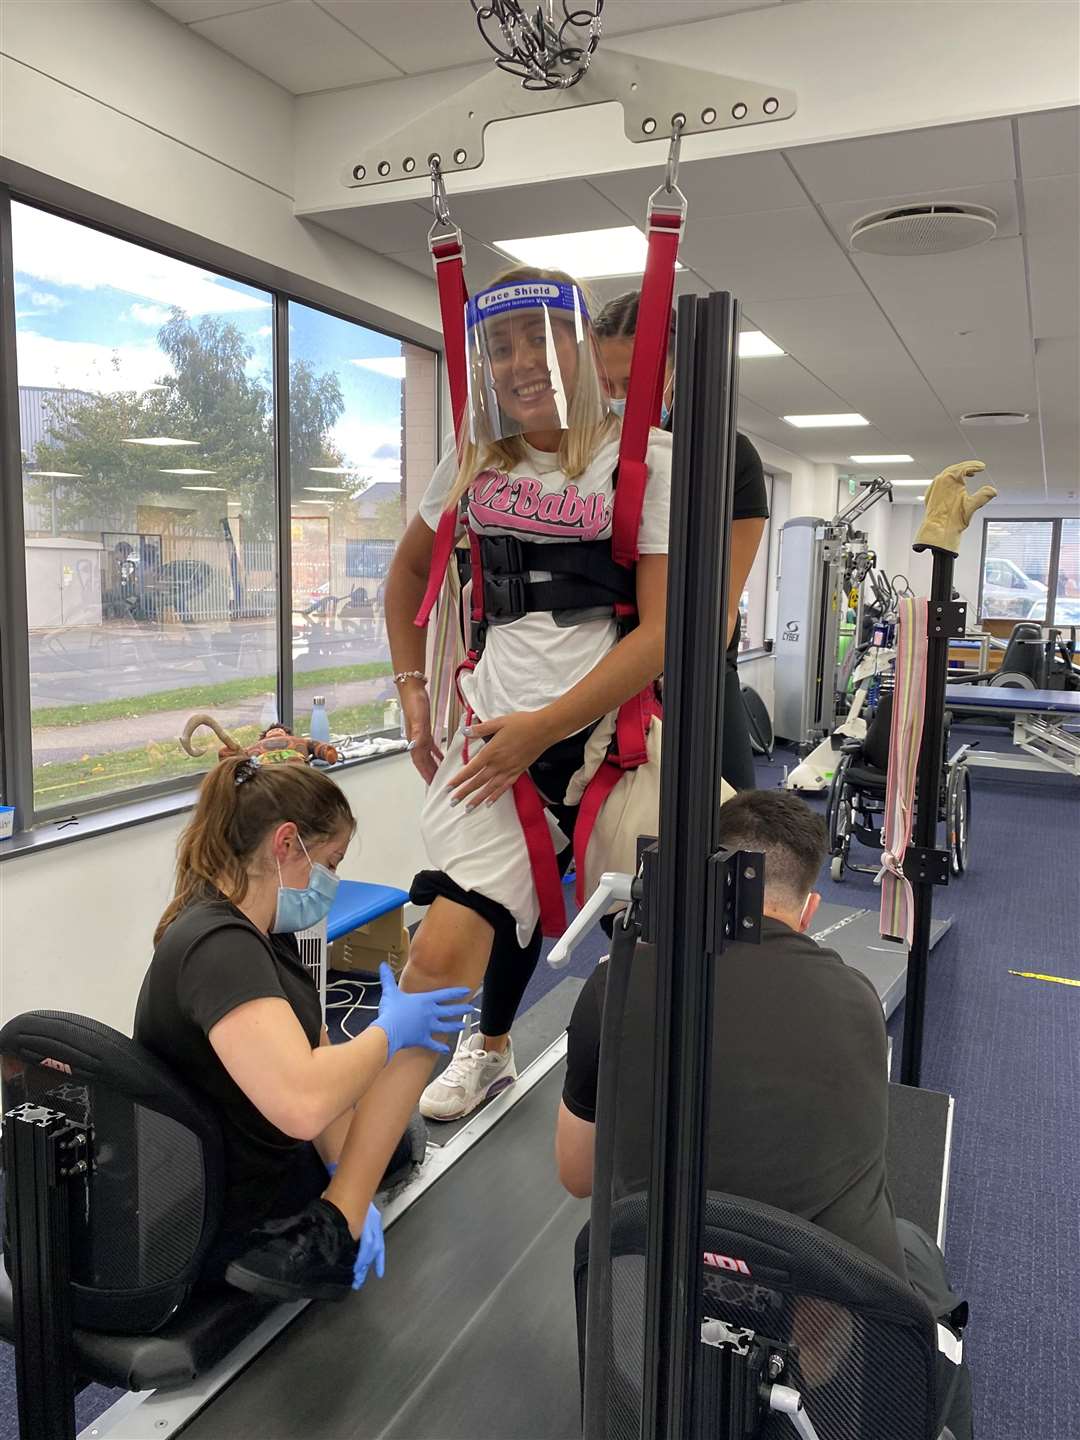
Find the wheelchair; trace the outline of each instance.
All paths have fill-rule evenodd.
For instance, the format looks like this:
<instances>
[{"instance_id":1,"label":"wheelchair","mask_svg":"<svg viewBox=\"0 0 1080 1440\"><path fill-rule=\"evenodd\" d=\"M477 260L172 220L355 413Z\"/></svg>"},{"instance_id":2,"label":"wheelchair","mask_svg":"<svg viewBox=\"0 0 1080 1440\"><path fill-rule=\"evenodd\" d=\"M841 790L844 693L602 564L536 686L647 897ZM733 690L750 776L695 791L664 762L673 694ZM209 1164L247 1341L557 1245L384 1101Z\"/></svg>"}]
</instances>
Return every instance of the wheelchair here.
<instances>
[{"instance_id":1,"label":"wheelchair","mask_svg":"<svg viewBox=\"0 0 1080 1440\"><path fill-rule=\"evenodd\" d=\"M831 879L841 881L848 869L877 875L881 863L859 863L850 858L853 839L880 852L884 822L893 695L884 692L863 740L845 740L829 789L826 810ZM959 876L969 868L970 842L971 787L966 745L944 763L937 801L938 820L946 826L946 843L952 875ZM945 712L945 750L947 751L952 716Z\"/></svg>"}]
</instances>

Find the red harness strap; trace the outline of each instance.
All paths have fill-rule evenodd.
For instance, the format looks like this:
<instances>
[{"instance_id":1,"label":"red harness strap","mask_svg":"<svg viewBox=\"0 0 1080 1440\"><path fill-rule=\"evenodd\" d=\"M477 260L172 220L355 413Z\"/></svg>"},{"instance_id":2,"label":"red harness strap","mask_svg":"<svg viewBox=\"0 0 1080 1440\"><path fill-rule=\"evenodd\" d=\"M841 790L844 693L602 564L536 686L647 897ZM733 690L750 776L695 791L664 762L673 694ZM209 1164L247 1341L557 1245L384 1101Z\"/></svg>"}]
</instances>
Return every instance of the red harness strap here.
<instances>
[{"instance_id":1,"label":"red harness strap","mask_svg":"<svg viewBox=\"0 0 1080 1440\"><path fill-rule=\"evenodd\" d=\"M515 782L512 791L515 805L524 836L540 911L541 932L546 938L558 938L566 928L565 907L557 860L543 802L531 777L526 770Z\"/></svg>"},{"instance_id":2,"label":"red harness strap","mask_svg":"<svg viewBox=\"0 0 1080 1440\"><path fill-rule=\"evenodd\" d=\"M456 441L459 451L463 441L467 398L465 312L468 296L463 270L464 258L461 236L460 231L433 238L430 245L436 277L445 347L445 357ZM421 629L425 626L438 599L454 547L457 525L457 513L450 510L443 512L436 532L427 587L414 623Z\"/></svg>"},{"instance_id":3,"label":"red harness strap","mask_svg":"<svg viewBox=\"0 0 1080 1440\"><path fill-rule=\"evenodd\" d=\"M660 420L676 261L685 215L680 209L651 209L648 219L648 255L639 302L626 405L621 434L611 547L616 561L629 568L638 558L638 540L647 476L646 459L650 428Z\"/></svg>"}]
</instances>

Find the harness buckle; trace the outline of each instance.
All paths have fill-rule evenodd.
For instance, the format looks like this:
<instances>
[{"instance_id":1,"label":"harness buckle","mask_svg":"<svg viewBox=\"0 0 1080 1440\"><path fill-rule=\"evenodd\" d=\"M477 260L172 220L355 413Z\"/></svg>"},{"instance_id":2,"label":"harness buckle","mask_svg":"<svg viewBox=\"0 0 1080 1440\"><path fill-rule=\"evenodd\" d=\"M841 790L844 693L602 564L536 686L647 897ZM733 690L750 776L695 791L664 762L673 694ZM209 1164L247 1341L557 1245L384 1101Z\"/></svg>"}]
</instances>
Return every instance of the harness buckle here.
<instances>
[{"instance_id":1,"label":"harness buckle","mask_svg":"<svg viewBox=\"0 0 1080 1440\"><path fill-rule=\"evenodd\" d=\"M485 575L506 576L516 576L523 579L525 566L521 541L512 536L483 536L481 544L482 558Z\"/></svg>"},{"instance_id":2,"label":"harness buckle","mask_svg":"<svg viewBox=\"0 0 1080 1440\"><path fill-rule=\"evenodd\" d=\"M504 623L521 618L526 614L526 583L523 574L491 574L485 567L484 584L484 597L485 619L492 622Z\"/></svg>"}]
</instances>

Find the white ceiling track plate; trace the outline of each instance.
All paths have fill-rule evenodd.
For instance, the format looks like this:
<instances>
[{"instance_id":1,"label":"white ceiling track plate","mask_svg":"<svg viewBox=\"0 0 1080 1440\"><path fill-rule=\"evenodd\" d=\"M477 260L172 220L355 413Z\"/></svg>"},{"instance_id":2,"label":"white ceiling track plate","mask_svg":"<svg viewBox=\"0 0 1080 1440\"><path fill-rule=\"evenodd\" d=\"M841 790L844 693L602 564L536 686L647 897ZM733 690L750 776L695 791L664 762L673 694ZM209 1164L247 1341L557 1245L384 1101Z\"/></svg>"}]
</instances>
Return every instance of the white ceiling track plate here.
<instances>
[{"instance_id":1,"label":"white ceiling track plate","mask_svg":"<svg viewBox=\"0 0 1080 1440\"><path fill-rule=\"evenodd\" d=\"M342 170L342 182L347 188L358 189L427 176L433 155L438 157L443 176L477 168L484 160L484 137L487 126L498 121L616 101L622 105L626 137L633 142L670 139L681 118L682 135L712 132L791 118L796 109L796 97L790 90L606 49L595 56L585 77L569 89L545 91L523 90L497 69L485 74L405 126L372 145Z\"/></svg>"}]
</instances>

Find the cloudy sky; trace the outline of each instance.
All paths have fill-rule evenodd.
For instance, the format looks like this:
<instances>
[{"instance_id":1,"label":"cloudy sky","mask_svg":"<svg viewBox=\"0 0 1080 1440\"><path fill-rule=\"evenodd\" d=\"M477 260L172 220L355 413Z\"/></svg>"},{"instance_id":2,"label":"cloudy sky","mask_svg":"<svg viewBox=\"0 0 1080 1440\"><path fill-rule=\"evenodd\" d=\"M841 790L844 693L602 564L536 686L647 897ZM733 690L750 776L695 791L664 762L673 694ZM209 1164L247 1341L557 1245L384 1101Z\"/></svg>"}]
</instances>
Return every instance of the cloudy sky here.
<instances>
[{"instance_id":1,"label":"cloudy sky","mask_svg":"<svg viewBox=\"0 0 1080 1440\"><path fill-rule=\"evenodd\" d=\"M196 321L204 315L222 316L238 327L254 352L248 368L254 376L271 373L271 299L265 292L30 207L12 205L15 272L18 377L19 385L72 388L94 392L141 391L161 380L172 366L157 346L156 333L176 305ZM340 382L347 407L332 436L349 463L381 479L396 478L400 427L400 387L405 363L399 341L301 305L291 307L290 352L319 371L334 370Z\"/></svg>"}]
</instances>

